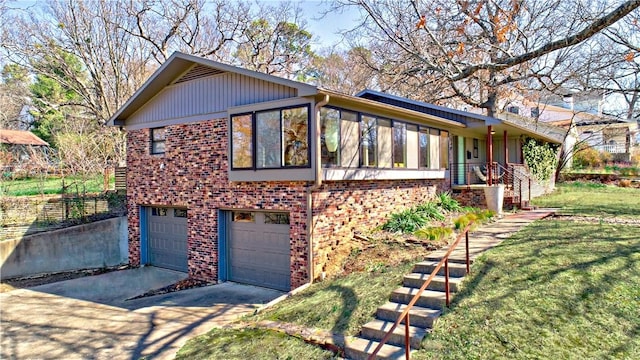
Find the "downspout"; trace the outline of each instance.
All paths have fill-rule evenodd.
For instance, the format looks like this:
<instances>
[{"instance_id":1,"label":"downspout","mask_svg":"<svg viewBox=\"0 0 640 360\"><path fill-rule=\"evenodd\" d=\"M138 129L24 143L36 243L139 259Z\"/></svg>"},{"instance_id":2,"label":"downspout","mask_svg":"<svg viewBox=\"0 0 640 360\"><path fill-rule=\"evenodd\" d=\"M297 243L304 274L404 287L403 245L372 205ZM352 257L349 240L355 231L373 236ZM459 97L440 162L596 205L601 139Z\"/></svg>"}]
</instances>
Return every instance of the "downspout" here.
<instances>
[{"instance_id":1,"label":"downspout","mask_svg":"<svg viewBox=\"0 0 640 360\"><path fill-rule=\"evenodd\" d=\"M314 184L307 187L307 237L309 245L308 256L309 259L308 264L309 284L313 283L315 277L314 270L313 247L313 192L317 190L321 187L322 183L321 147L321 131L320 108L328 103L330 98L328 94L325 94L323 99L315 104L314 111L315 137L315 180Z\"/></svg>"}]
</instances>

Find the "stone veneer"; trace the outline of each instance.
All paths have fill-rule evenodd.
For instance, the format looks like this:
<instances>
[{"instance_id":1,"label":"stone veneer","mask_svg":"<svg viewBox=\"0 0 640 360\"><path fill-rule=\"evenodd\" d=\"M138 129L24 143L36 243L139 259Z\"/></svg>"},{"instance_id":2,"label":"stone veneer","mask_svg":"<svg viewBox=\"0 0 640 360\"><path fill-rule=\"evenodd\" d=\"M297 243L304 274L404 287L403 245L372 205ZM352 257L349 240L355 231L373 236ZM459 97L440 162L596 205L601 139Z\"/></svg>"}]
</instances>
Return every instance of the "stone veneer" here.
<instances>
[{"instance_id":1,"label":"stone veneer","mask_svg":"<svg viewBox=\"0 0 640 360\"><path fill-rule=\"evenodd\" d=\"M150 155L150 129L137 130L128 132L127 161L127 195L129 230L129 262L136 266L140 264L140 206L160 206L183 207L188 209L188 268L190 277L211 281L218 281L218 209L233 209L285 211L290 213L291 262L291 287L295 288L309 281L308 265L307 214L307 192L313 186L313 182L229 182L228 177L228 154L227 120L225 118L167 127L165 155ZM371 228L380 224L389 213L431 199L438 192L447 190L448 180L385 180L381 181L326 181L312 196L314 248L313 255L314 269L317 277L323 271L331 275L339 272L342 259L340 249L347 248L356 228Z\"/></svg>"}]
</instances>

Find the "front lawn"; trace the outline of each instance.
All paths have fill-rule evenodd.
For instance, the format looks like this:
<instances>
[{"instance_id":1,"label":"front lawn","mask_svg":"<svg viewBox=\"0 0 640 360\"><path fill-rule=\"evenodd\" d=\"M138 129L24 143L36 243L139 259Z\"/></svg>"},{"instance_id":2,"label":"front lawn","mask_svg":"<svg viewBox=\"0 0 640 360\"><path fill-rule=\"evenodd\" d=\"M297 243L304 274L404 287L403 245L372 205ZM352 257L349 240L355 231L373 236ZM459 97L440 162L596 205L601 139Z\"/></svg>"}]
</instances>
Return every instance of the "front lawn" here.
<instances>
[{"instance_id":1,"label":"front lawn","mask_svg":"<svg viewBox=\"0 0 640 360\"><path fill-rule=\"evenodd\" d=\"M423 342L423 349L414 353L413 359L502 359L557 358L567 359L640 358L640 226L614 224L607 221L573 221L550 219L536 222L480 257L475 263L462 291L454 297L453 305L437 322L433 332ZM376 308L388 300L391 291L399 285L403 274L410 272L413 263L420 260L421 253L395 263L375 261L366 266L363 271L320 283L262 313L243 320L256 321L265 319L293 323L349 335L356 334L360 326L372 318ZM588 219L621 217L640 221L640 190L580 184L561 185L556 193L536 201L539 206L560 207L561 212ZM232 344L247 351L273 347L273 338L239 336L244 330L214 330L208 335L191 340L179 354L203 355L197 358L214 359ZM321 359L325 356L300 347L297 358ZM228 355L223 358L247 358L242 355ZM287 358L283 349L283 356L266 356L262 358ZM400 253L411 254L413 250L406 249Z\"/></svg>"},{"instance_id":2,"label":"front lawn","mask_svg":"<svg viewBox=\"0 0 640 360\"><path fill-rule=\"evenodd\" d=\"M29 178L10 180L12 179L2 179L0 186L0 195L7 196L21 196L46 195L63 194L63 178L59 177L49 177L44 179L34 178ZM65 193L83 192L83 184L85 188L84 192L91 193L102 192L104 186L103 174L98 174L88 178L84 183L81 177L68 177L64 178L64 184L67 188ZM113 188L115 179L111 175L110 182L110 188Z\"/></svg>"},{"instance_id":3,"label":"front lawn","mask_svg":"<svg viewBox=\"0 0 640 360\"><path fill-rule=\"evenodd\" d=\"M552 207L561 209L560 213L574 215L605 217L621 216L626 218L635 216L640 218L640 189L609 186L597 183L581 182L571 182L573 183L561 184L557 187L555 192L550 195L535 199L531 202L535 205L543 207Z\"/></svg>"}]
</instances>

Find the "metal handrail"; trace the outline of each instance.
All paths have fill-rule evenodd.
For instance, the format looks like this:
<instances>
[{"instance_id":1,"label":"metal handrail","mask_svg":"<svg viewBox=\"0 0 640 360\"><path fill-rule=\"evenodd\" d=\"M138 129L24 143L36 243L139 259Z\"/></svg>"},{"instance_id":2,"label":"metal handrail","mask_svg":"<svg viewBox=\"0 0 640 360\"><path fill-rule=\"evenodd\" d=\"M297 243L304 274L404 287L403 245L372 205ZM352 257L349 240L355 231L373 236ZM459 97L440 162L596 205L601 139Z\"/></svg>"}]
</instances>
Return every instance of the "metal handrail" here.
<instances>
[{"instance_id":1,"label":"metal handrail","mask_svg":"<svg viewBox=\"0 0 640 360\"><path fill-rule=\"evenodd\" d=\"M468 274L470 270L469 249L469 237L468 232L473 223L471 221L457 237L454 243L450 246L448 250L419 290L415 295L390 329L381 340L378 345L374 350L373 353L368 356L367 360L375 360L376 356L380 350L389 339L393 332L402 321L406 318L405 325L405 359L410 360L410 350L409 333L410 319L409 312L437 274L444 264L445 268L445 282L446 304L447 308L450 304L449 285L448 258L456 247L458 246L464 234L466 241L466 271Z\"/></svg>"}]
</instances>

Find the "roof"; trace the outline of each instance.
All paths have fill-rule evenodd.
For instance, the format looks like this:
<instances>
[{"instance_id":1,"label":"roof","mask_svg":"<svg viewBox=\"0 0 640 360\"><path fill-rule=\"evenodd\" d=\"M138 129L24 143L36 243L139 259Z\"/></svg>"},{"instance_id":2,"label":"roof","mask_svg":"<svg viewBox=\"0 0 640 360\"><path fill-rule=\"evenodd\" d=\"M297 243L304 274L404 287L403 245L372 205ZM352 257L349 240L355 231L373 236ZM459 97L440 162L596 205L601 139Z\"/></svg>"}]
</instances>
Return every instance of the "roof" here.
<instances>
[{"instance_id":1,"label":"roof","mask_svg":"<svg viewBox=\"0 0 640 360\"><path fill-rule=\"evenodd\" d=\"M278 84L291 87L298 90L298 96L307 96L317 94L317 88L311 85L267 74L245 69L196 56L178 52L174 52L167 61L154 72L150 77L132 96L107 122L108 125L121 125L122 122L150 100L163 89L175 80L186 73L195 66L202 65L223 72L233 72Z\"/></svg>"},{"instance_id":2,"label":"roof","mask_svg":"<svg viewBox=\"0 0 640 360\"><path fill-rule=\"evenodd\" d=\"M468 126L475 121L481 121L485 125L496 125L500 123L500 120L488 116L449 108L428 103L413 100L406 98L372 90L366 89L355 95L358 97L364 98L393 105L427 114L462 123Z\"/></svg>"},{"instance_id":3,"label":"roof","mask_svg":"<svg viewBox=\"0 0 640 360\"><path fill-rule=\"evenodd\" d=\"M21 145L45 146L49 146L49 144L34 134L28 131L16 130L0 129L0 143L4 144Z\"/></svg>"}]
</instances>

